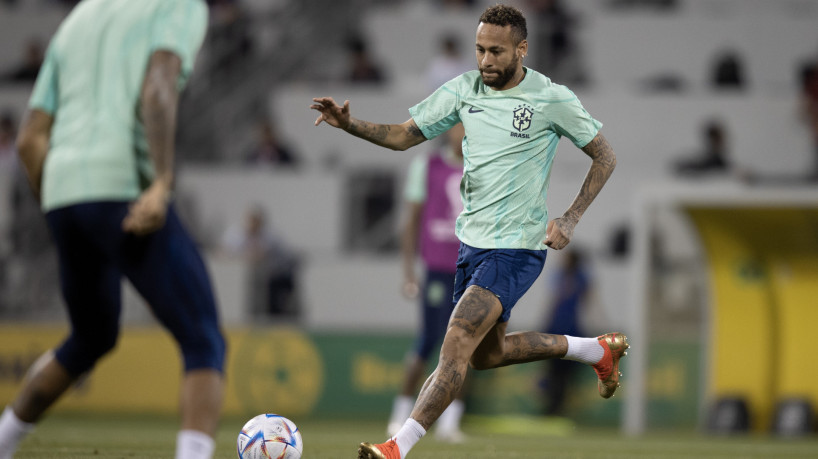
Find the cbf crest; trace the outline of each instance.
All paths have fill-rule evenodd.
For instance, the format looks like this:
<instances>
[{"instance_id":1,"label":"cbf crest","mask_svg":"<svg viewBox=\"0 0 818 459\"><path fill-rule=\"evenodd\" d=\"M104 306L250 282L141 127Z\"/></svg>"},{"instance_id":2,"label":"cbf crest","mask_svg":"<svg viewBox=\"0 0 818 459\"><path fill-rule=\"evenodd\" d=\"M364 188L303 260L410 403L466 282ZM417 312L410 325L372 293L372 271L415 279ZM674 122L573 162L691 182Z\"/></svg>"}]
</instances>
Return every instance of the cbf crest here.
<instances>
[{"instance_id":1,"label":"cbf crest","mask_svg":"<svg viewBox=\"0 0 818 459\"><path fill-rule=\"evenodd\" d=\"M521 132L526 130L530 128L533 115L533 111L532 107L526 104L522 104L514 108L513 115L513 126L517 131Z\"/></svg>"}]
</instances>

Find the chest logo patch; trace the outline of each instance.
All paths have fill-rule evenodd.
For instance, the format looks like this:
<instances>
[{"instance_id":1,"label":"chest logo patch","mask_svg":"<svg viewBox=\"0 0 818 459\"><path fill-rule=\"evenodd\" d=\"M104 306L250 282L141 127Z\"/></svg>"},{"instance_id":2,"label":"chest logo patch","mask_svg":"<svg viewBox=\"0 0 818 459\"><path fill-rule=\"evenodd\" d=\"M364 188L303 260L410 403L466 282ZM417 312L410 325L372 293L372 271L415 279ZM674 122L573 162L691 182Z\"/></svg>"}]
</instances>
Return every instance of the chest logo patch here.
<instances>
[{"instance_id":1,"label":"chest logo patch","mask_svg":"<svg viewBox=\"0 0 818 459\"><path fill-rule=\"evenodd\" d=\"M523 104L515 108L513 112L513 119L512 124L515 129L520 132L524 131L530 128L533 115L533 111L531 107L525 104Z\"/></svg>"}]
</instances>

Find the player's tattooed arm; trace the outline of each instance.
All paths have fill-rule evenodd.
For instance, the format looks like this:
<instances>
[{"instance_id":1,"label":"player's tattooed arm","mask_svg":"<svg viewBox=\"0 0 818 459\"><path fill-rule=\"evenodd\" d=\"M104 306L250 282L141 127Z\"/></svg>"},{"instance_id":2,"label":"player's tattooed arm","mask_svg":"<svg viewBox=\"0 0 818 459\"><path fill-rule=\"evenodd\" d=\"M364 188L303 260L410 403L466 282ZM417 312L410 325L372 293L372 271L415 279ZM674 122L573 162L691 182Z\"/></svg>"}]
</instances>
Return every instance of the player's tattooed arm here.
<instances>
[{"instance_id":1,"label":"player's tattooed arm","mask_svg":"<svg viewBox=\"0 0 818 459\"><path fill-rule=\"evenodd\" d=\"M393 124L389 125L372 123L353 118L350 118L350 124L344 129L349 133L358 137L376 144L380 146L396 150L405 150L427 140L412 118L399 125Z\"/></svg>"},{"instance_id":2,"label":"player's tattooed arm","mask_svg":"<svg viewBox=\"0 0 818 459\"><path fill-rule=\"evenodd\" d=\"M339 105L330 97L313 98L313 103L310 108L320 113L315 122L316 126L324 122L334 127L342 129L351 134L380 146L396 150L405 150L426 140L426 139L412 118L401 124L378 124L360 120L352 117L350 113L350 105L348 100L344 101L343 106Z\"/></svg>"},{"instance_id":3,"label":"player's tattooed arm","mask_svg":"<svg viewBox=\"0 0 818 459\"><path fill-rule=\"evenodd\" d=\"M596 197L612 173L616 165L616 157L611 146L602 134L598 133L593 140L581 149L592 159L592 163L579 192L571 205L562 217L553 220L548 223L546 245L556 249L561 249L569 243L573 235L574 228L584 213Z\"/></svg>"},{"instance_id":4,"label":"player's tattooed arm","mask_svg":"<svg viewBox=\"0 0 818 459\"><path fill-rule=\"evenodd\" d=\"M564 216L565 217L576 223L598 194L611 175L616 165L616 156L611 146L605 137L599 132L594 139L581 150L592 159L592 163L579 192L574 201Z\"/></svg>"}]
</instances>

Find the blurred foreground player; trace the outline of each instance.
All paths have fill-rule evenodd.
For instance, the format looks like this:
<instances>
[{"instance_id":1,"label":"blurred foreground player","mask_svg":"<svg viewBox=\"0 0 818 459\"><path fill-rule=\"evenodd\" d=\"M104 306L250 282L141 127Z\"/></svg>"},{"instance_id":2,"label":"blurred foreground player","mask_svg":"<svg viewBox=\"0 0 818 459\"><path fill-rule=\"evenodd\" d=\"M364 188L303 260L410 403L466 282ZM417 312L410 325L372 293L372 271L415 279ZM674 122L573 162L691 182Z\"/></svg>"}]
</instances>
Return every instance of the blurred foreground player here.
<instances>
[{"instance_id":1,"label":"blurred foreground player","mask_svg":"<svg viewBox=\"0 0 818 459\"><path fill-rule=\"evenodd\" d=\"M181 429L177 437L176 458L211 458L222 404L225 345L209 278L195 244L181 224L172 204L174 142L179 92L189 77L207 28L207 7L203 0L87 0L80 3L63 22L51 42L30 100L29 109L18 138L18 150L32 187L39 198L58 251L62 290L71 324L70 334L60 346L41 357L30 369L20 392L0 417L0 459L11 458L20 441L49 408L82 375L92 370L99 358L114 348L118 337L121 306L120 278L127 277L148 303L159 322L172 333L183 355L184 369L181 391Z\"/></svg>"},{"instance_id":2,"label":"blurred foreground player","mask_svg":"<svg viewBox=\"0 0 818 459\"><path fill-rule=\"evenodd\" d=\"M625 335L613 332L593 339L531 332L505 333L512 308L538 277L544 265L547 247L560 250L570 242L576 225L615 168L616 156L600 130L601 123L590 117L572 91L521 64L528 50L526 20L517 8L495 4L481 15L476 33L476 55L479 68L452 79L419 104L410 109L411 118L402 124L376 124L351 117L348 100L341 107L330 97L314 98L311 108L320 112L315 124L323 122L381 146L402 151L441 134L461 121L465 127L464 174L460 188L464 208L455 225L460 244L455 289L456 306L443 341L438 366L423 386L409 419L395 436L380 444L361 443L358 458L404 458L461 390L468 365L479 370L560 357L592 365L598 376L599 394L606 399L612 396L619 383L618 363L628 346ZM565 136L593 160L574 202L561 217L547 221L546 194L559 137Z\"/></svg>"},{"instance_id":3,"label":"blurred foreground player","mask_svg":"<svg viewBox=\"0 0 818 459\"><path fill-rule=\"evenodd\" d=\"M419 296L422 314L415 347L408 356L400 394L395 397L387 428L388 436L395 435L403 425L413 409L416 393L425 375L427 364L434 351L438 350L454 308L453 293L459 242L455 234L455 220L463 208L459 193L459 186L463 168L462 143L464 132L462 124L458 124L447 131L445 147L414 158L406 180L406 197L407 217L401 240L404 277L403 294L410 298ZM436 437L442 441L459 442L463 440L460 423L465 408L461 393L457 395L441 416L436 425ZM425 273L421 286L415 272L416 257L420 254Z\"/></svg>"}]
</instances>

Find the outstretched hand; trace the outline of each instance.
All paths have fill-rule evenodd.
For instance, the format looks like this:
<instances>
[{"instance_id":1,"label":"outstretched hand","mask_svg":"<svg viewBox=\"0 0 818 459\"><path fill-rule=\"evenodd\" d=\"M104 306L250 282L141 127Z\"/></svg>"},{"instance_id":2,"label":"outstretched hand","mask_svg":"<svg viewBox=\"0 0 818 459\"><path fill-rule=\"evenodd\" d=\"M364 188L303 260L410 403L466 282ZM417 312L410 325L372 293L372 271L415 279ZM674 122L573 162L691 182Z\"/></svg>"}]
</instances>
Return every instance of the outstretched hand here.
<instances>
[{"instance_id":1,"label":"outstretched hand","mask_svg":"<svg viewBox=\"0 0 818 459\"><path fill-rule=\"evenodd\" d=\"M573 235L574 228L576 223L573 223L564 217L560 217L550 221L547 226L546 231L546 238L544 242L546 246L556 250L560 250L568 245Z\"/></svg>"},{"instance_id":2,"label":"outstretched hand","mask_svg":"<svg viewBox=\"0 0 818 459\"><path fill-rule=\"evenodd\" d=\"M350 123L349 99L345 101L343 107L339 106L332 97L313 98L314 103L310 108L318 111L321 113L315 121L315 126L317 126L323 121L332 126L337 128L346 129Z\"/></svg>"}]
</instances>

